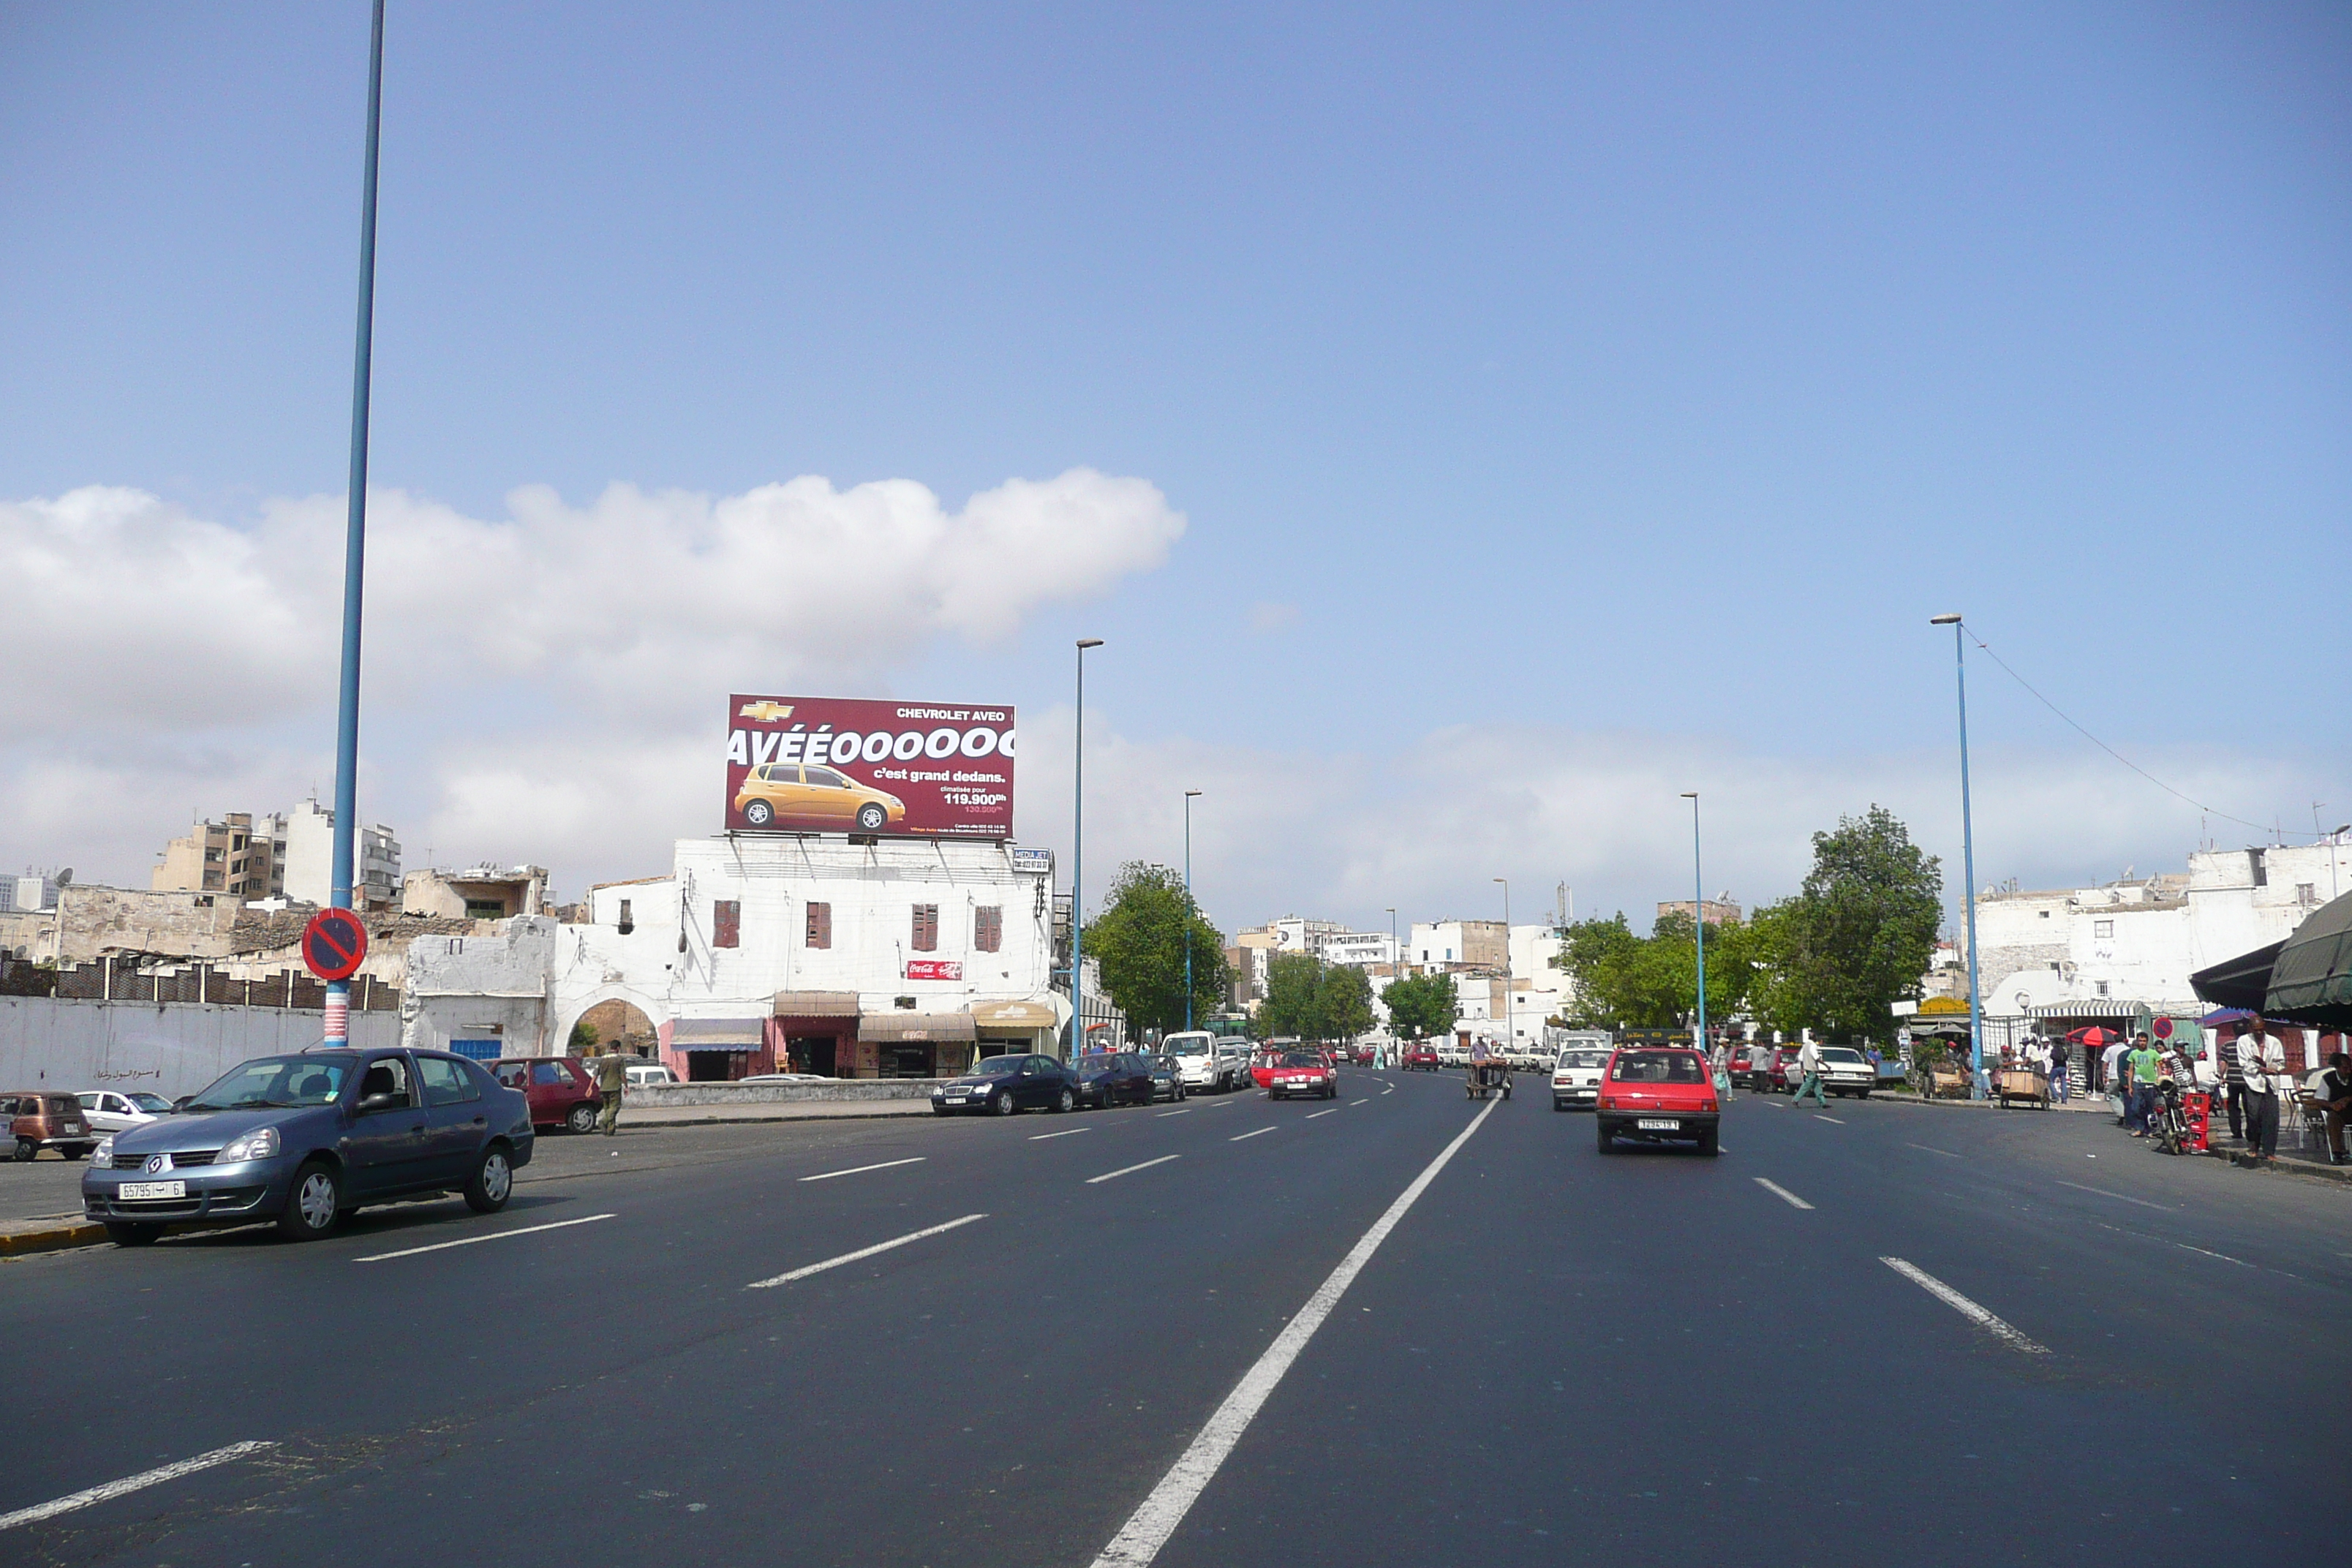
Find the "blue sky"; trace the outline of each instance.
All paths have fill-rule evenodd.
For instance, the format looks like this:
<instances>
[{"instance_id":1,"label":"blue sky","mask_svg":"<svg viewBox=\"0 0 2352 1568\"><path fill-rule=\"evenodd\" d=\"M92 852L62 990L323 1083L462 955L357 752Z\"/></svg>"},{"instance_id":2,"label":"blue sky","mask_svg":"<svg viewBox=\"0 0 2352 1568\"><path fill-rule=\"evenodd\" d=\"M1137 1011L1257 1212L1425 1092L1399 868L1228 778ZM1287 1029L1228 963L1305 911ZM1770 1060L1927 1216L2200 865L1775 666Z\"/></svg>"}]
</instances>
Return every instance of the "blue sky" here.
<instances>
[{"instance_id":1,"label":"blue sky","mask_svg":"<svg viewBox=\"0 0 2352 1568\"><path fill-rule=\"evenodd\" d=\"M1925 616L1958 607L2010 661L2116 747L2228 813L2291 828L2352 817L2341 589L2352 424L2352 20L2321 6L1029 8L457 6L394 2L388 26L373 479L497 531L525 485L584 512L613 484L727 498L802 476L925 485L950 514L1007 481L1087 469L1148 481L1185 525L1165 555L1076 574L986 637L917 617L854 656L770 626L732 643L644 651L675 710L562 710L571 644L491 679L452 667L403 693L397 666L446 626L372 623L369 814L438 857L547 860L564 887L658 868L667 839L715 826L693 811L580 812L558 833L522 791L481 788L467 756L566 773L706 744L725 693L824 678L846 693L1016 701L1029 717L1022 837L1066 841L1069 639L1109 637L1089 668L1090 861L1169 857L1181 788L1207 781L1195 841L1211 911L1231 925L1295 910L1365 921L1482 911L1493 875L1637 910L1685 888L1680 787L1709 797L1711 883L1759 900L1794 885L1810 830L1881 799L1955 861L1949 651ZM178 518L267 539L271 507L342 489L366 13L350 4L226 7L6 5L0 15L0 506L124 486ZM130 880L192 809L265 808L324 780L332 670L239 719L37 728L49 772L11 762L0 854ZM2201 826L1979 665L1979 878L2053 881L2176 868ZM105 608L73 617L56 668L184 714L243 664L116 670ZM627 605L588 587L579 603L627 644ZM1052 562L1004 561L1008 583L1054 577ZM306 595L308 579L265 570L261 593Z\"/></svg>"}]
</instances>

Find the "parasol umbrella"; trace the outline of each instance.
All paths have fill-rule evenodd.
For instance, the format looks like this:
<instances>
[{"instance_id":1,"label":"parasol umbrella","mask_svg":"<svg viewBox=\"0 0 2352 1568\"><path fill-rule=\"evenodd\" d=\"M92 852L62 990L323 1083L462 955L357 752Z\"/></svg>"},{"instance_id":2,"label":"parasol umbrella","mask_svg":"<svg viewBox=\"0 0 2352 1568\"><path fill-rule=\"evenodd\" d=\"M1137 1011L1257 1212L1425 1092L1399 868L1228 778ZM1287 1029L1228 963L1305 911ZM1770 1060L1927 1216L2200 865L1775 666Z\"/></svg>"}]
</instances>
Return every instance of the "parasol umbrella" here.
<instances>
[{"instance_id":1,"label":"parasol umbrella","mask_svg":"<svg viewBox=\"0 0 2352 1568\"><path fill-rule=\"evenodd\" d=\"M2115 1031L2094 1026L2082 1031L2074 1037L2084 1046L2092 1049L2102 1049L2108 1045L2120 1041L2124 1037Z\"/></svg>"}]
</instances>

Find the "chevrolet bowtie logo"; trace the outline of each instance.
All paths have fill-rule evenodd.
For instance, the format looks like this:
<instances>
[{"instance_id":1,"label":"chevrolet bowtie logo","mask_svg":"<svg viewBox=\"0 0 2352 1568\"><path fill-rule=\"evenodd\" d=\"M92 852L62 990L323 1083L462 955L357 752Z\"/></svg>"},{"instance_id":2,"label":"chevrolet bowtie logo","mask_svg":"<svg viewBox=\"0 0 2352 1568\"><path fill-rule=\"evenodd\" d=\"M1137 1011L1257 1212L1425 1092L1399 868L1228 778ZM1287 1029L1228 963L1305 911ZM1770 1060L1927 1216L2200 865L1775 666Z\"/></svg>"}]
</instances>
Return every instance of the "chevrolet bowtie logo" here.
<instances>
[{"instance_id":1,"label":"chevrolet bowtie logo","mask_svg":"<svg viewBox=\"0 0 2352 1568\"><path fill-rule=\"evenodd\" d=\"M779 703L770 699L746 704L740 709L739 716L762 722L774 722L790 716L793 710L791 705Z\"/></svg>"}]
</instances>

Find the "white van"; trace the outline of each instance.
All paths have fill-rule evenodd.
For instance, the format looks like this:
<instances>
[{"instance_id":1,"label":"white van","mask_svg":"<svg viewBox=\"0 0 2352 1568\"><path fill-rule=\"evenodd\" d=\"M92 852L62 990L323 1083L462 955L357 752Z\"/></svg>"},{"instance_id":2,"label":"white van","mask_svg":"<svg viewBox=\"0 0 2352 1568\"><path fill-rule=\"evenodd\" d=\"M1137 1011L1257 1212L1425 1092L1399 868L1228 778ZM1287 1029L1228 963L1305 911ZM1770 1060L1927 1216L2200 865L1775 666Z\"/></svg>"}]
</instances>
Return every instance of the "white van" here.
<instances>
[{"instance_id":1,"label":"white van","mask_svg":"<svg viewBox=\"0 0 2352 1568\"><path fill-rule=\"evenodd\" d=\"M1159 1050L1175 1059L1188 1091L1223 1092L1249 1084L1247 1041L1220 1038L1204 1030L1174 1032L1163 1037Z\"/></svg>"}]
</instances>

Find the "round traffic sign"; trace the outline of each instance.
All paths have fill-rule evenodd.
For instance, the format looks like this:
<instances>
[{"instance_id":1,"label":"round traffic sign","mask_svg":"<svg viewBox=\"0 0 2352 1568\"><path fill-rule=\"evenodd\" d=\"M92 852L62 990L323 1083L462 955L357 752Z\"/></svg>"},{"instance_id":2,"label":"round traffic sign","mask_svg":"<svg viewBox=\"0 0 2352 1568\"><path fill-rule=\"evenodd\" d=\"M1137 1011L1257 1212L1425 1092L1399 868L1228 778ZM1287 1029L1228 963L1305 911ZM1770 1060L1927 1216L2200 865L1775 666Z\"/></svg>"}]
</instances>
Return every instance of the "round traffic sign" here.
<instances>
[{"instance_id":1,"label":"round traffic sign","mask_svg":"<svg viewBox=\"0 0 2352 1568\"><path fill-rule=\"evenodd\" d=\"M300 944L305 963L320 979L331 982L345 980L358 970L367 952L367 936L363 923L352 910L336 908L321 909L306 926Z\"/></svg>"},{"instance_id":2,"label":"round traffic sign","mask_svg":"<svg viewBox=\"0 0 2352 1568\"><path fill-rule=\"evenodd\" d=\"M2161 1017L2155 1020L2151 1027L2153 1035L2159 1039L2169 1040L2175 1032L2174 1020L2169 1017Z\"/></svg>"}]
</instances>

